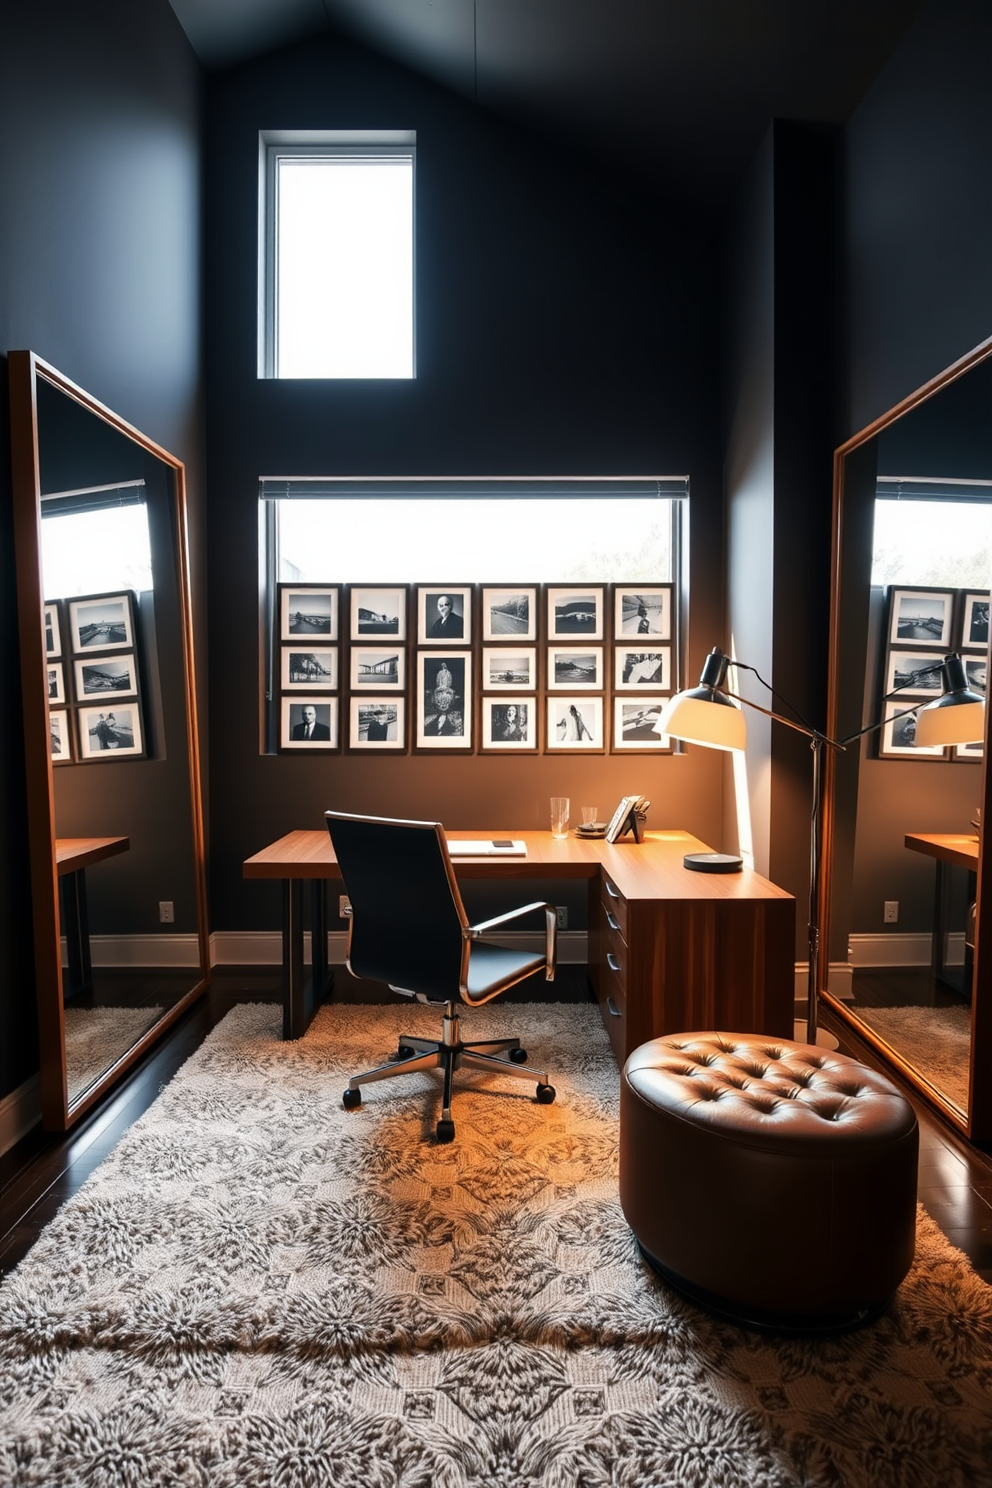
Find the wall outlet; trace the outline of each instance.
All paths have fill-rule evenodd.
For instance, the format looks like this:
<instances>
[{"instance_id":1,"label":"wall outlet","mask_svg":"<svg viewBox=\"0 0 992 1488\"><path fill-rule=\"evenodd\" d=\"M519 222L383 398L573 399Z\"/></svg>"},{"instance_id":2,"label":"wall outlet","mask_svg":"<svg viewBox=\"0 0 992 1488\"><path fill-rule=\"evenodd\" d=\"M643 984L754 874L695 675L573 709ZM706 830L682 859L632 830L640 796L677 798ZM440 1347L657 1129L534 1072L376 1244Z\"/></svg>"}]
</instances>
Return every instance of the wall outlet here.
<instances>
[{"instance_id":1,"label":"wall outlet","mask_svg":"<svg viewBox=\"0 0 992 1488\"><path fill-rule=\"evenodd\" d=\"M556 906L557 929L567 929L568 923L568 911L567 906Z\"/></svg>"},{"instance_id":2,"label":"wall outlet","mask_svg":"<svg viewBox=\"0 0 992 1488\"><path fill-rule=\"evenodd\" d=\"M899 914L899 901L884 901L883 910L883 922L889 924L894 924L898 922Z\"/></svg>"},{"instance_id":3,"label":"wall outlet","mask_svg":"<svg viewBox=\"0 0 992 1488\"><path fill-rule=\"evenodd\" d=\"M167 924L174 923L175 918L173 901L159 901L159 917L160 923Z\"/></svg>"},{"instance_id":4,"label":"wall outlet","mask_svg":"<svg viewBox=\"0 0 992 1488\"><path fill-rule=\"evenodd\" d=\"M347 895L341 894L339 897L339 918L344 919L350 910L350 901Z\"/></svg>"}]
</instances>

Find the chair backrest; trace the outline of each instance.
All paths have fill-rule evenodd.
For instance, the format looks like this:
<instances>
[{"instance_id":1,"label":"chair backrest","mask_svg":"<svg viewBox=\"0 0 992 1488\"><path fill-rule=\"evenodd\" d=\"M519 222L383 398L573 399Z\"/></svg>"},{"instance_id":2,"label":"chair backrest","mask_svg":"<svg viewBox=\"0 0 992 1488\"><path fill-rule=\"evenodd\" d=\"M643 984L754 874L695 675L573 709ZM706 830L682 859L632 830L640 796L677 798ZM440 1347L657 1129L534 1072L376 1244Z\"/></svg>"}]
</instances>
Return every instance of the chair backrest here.
<instances>
[{"instance_id":1,"label":"chair backrest","mask_svg":"<svg viewBox=\"0 0 992 1488\"><path fill-rule=\"evenodd\" d=\"M356 816L327 810L325 817L352 910L349 962L354 975L387 983L438 1000L458 1000L463 939L461 929L468 923L452 871L441 824Z\"/></svg>"}]
</instances>

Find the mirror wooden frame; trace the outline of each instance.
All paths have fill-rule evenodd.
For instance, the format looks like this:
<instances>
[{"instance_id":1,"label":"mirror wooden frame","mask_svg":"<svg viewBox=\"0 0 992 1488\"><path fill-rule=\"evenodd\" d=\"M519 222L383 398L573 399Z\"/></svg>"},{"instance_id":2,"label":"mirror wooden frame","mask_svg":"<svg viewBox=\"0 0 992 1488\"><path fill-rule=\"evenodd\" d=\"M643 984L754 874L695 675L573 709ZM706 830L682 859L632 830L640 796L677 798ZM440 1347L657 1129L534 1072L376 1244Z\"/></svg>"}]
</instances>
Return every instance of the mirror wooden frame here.
<instances>
[{"instance_id":1,"label":"mirror wooden frame","mask_svg":"<svg viewBox=\"0 0 992 1488\"><path fill-rule=\"evenodd\" d=\"M986 732L979 801L982 807L977 882L968 1109L966 1116L936 1088L829 990L831 889L835 838L838 827L837 782L838 759L834 751L827 751L824 776L824 851L819 904L820 932L817 973L819 996L830 1011L871 1047L970 1140L983 1142L992 1139L992 888L985 894L984 834L992 805L992 774L987 767L989 748L989 715L986 711ZM827 734L836 739L840 729L842 627L844 614L845 476L847 458L899 419L992 356L992 338L988 339L835 450L833 473L832 551Z\"/></svg>"},{"instance_id":2,"label":"mirror wooden frame","mask_svg":"<svg viewBox=\"0 0 992 1488\"><path fill-rule=\"evenodd\" d=\"M136 1063L204 991L210 981L203 820L192 630L184 464L29 350L9 352L13 514L25 751L26 801L40 1051L40 1079L43 1125L48 1130L65 1131L92 1109L119 1077ZM191 819L198 923L199 977L194 985L70 1106L68 1101L53 770L49 740L41 534L41 479L38 404L38 381L44 381L163 463L173 474L172 498L184 667Z\"/></svg>"}]
</instances>

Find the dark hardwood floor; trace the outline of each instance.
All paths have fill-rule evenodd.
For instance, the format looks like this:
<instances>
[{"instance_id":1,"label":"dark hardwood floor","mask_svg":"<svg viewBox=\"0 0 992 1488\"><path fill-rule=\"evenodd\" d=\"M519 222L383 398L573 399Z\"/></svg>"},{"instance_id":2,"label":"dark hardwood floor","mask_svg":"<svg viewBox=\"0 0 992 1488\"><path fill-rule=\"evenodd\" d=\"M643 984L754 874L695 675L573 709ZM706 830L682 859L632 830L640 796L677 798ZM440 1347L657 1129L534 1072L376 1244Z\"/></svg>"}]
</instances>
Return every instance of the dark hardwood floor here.
<instances>
[{"instance_id":1,"label":"dark hardwood floor","mask_svg":"<svg viewBox=\"0 0 992 1488\"><path fill-rule=\"evenodd\" d=\"M44 1133L36 1128L0 1158L0 1276L7 1274L22 1258L64 1202L76 1192L130 1126L148 1108L173 1075L232 1006L245 1001L279 1001L280 969L240 971L227 968L215 971L209 991L96 1112L65 1136ZM992 1156L968 1144L907 1088L919 1116L921 1133L919 1198L950 1241L966 1253L978 1274L992 1284ZM870 1050L859 1045L825 1013L821 1022L839 1037L841 1050L871 1063L878 1063ZM578 1000L577 978L558 990L560 1000Z\"/></svg>"}]
</instances>

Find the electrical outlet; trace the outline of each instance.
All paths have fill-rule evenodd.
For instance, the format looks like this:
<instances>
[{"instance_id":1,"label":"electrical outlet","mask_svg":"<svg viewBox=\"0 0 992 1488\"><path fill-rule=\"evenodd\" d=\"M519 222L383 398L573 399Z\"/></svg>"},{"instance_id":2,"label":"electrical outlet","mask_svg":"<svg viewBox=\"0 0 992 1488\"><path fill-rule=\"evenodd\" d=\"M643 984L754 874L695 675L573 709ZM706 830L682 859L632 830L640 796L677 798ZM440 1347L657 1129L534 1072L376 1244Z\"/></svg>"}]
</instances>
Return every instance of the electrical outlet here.
<instances>
[{"instance_id":1,"label":"electrical outlet","mask_svg":"<svg viewBox=\"0 0 992 1488\"><path fill-rule=\"evenodd\" d=\"M159 919L162 924L174 923L175 918L173 901L159 901Z\"/></svg>"},{"instance_id":2,"label":"electrical outlet","mask_svg":"<svg viewBox=\"0 0 992 1488\"><path fill-rule=\"evenodd\" d=\"M350 911L350 901L347 895L341 894L339 897L339 918L345 918Z\"/></svg>"},{"instance_id":3,"label":"electrical outlet","mask_svg":"<svg viewBox=\"0 0 992 1488\"><path fill-rule=\"evenodd\" d=\"M884 901L883 912L883 922L889 924L894 924L898 922L899 914L899 901Z\"/></svg>"},{"instance_id":4,"label":"electrical outlet","mask_svg":"<svg viewBox=\"0 0 992 1488\"><path fill-rule=\"evenodd\" d=\"M556 906L557 929L567 929L568 921L568 911L567 906Z\"/></svg>"}]
</instances>

